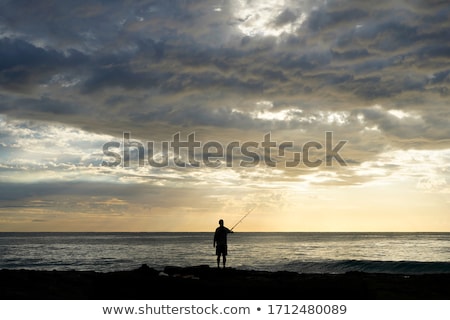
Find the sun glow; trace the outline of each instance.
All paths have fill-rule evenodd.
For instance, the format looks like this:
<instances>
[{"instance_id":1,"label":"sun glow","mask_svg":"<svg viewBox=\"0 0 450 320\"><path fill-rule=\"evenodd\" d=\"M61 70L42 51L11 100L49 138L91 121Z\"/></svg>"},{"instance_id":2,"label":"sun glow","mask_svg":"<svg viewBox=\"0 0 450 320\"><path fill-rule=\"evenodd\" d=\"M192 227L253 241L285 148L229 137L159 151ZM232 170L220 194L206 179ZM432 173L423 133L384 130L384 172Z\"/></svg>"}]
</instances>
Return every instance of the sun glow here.
<instances>
[{"instance_id":1,"label":"sun glow","mask_svg":"<svg viewBox=\"0 0 450 320\"><path fill-rule=\"evenodd\" d=\"M251 1L253 0L237 0L234 5L235 11L235 16L238 22L238 27L241 32L248 36L278 36L284 33L294 33L303 23L307 17L306 13L296 9L288 8L287 1L283 0Z\"/></svg>"}]
</instances>

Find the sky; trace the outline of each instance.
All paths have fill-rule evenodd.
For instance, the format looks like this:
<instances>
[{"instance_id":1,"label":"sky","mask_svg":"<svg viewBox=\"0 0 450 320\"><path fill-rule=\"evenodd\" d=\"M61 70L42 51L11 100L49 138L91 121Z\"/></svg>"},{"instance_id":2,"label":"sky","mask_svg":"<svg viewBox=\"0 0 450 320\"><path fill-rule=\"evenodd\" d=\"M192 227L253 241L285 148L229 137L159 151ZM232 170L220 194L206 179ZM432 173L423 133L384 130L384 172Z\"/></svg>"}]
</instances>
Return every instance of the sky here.
<instances>
[{"instance_id":1,"label":"sky","mask_svg":"<svg viewBox=\"0 0 450 320\"><path fill-rule=\"evenodd\" d=\"M128 231L213 231L222 217L230 228L251 210L234 231L373 232L450 232L450 6L447 1L430 0L390 1L303 0L156 1L14 1L0 1L0 231Z\"/></svg>"}]
</instances>

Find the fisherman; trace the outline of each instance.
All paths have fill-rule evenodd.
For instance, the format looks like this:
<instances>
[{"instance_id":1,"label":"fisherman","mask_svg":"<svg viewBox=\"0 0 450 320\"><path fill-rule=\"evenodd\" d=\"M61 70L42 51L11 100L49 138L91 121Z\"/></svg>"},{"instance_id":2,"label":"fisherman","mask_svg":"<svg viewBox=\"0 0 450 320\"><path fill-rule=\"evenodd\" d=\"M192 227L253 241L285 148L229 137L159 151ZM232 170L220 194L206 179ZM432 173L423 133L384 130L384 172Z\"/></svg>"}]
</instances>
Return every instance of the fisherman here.
<instances>
[{"instance_id":1,"label":"fisherman","mask_svg":"<svg viewBox=\"0 0 450 320\"><path fill-rule=\"evenodd\" d=\"M227 248L227 234L230 233L234 233L233 231L225 227L223 219L219 219L219 227L216 228L214 236L213 245L216 249L217 261L217 266L219 269L220 265L220 258L222 255L223 267L224 269L226 264Z\"/></svg>"}]
</instances>

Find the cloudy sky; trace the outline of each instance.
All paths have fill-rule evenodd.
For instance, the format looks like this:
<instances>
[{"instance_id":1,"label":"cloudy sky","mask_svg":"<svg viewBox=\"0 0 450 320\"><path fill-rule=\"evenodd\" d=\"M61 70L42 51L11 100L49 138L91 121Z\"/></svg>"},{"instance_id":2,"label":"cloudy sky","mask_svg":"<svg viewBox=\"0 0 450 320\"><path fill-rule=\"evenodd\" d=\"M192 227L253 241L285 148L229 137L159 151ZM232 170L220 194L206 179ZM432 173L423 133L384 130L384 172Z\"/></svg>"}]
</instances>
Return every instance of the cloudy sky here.
<instances>
[{"instance_id":1,"label":"cloudy sky","mask_svg":"<svg viewBox=\"0 0 450 320\"><path fill-rule=\"evenodd\" d=\"M430 0L388 1L279 0L79 1L14 1L0 1L0 231L212 231L221 217L230 228L250 209L254 209L235 231L450 231L450 6L447 1ZM177 137L185 146L190 135L198 143L177 153L171 144ZM161 163L168 158L168 166L151 165L150 160ZM262 144L268 136L271 143Z\"/></svg>"}]
</instances>

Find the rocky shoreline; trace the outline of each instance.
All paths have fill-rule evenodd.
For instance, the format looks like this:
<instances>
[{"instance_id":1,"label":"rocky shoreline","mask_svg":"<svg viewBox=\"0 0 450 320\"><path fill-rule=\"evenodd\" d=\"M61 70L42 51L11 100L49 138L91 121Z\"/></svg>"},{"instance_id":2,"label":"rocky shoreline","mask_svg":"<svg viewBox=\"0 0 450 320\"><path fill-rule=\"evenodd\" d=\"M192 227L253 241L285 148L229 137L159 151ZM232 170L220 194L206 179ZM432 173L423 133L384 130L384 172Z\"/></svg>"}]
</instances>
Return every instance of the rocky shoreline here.
<instances>
[{"instance_id":1,"label":"rocky shoreline","mask_svg":"<svg viewBox=\"0 0 450 320\"><path fill-rule=\"evenodd\" d=\"M179 267L167 266L162 272L143 265L136 270L108 272L80 271L54 271L12 270L6 269L0 270L0 299L21 300L85 300L89 299L100 300L110 300L114 299L125 300L141 300L145 299L162 300L252 300L260 299L269 300L296 300L300 299L317 300L360 300L413 299L426 300L430 299L437 300L450 299L450 273L440 274L407 275L397 274L377 274L357 272L351 272L343 274L302 274L291 272L274 272L242 270L232 268L222 269L212 268L208 266Z\"/></svg>"}]
</instances>

